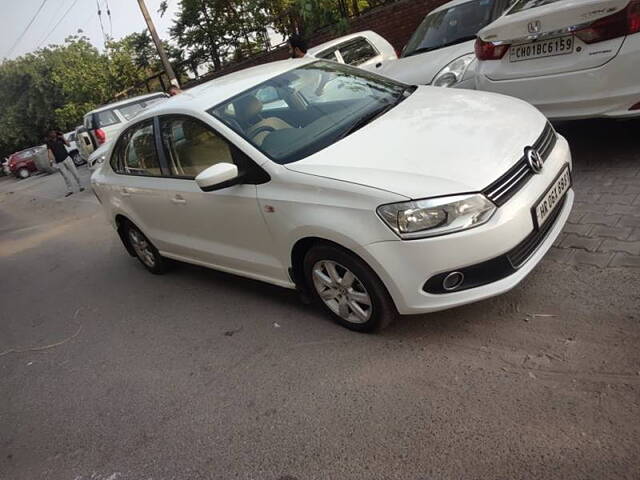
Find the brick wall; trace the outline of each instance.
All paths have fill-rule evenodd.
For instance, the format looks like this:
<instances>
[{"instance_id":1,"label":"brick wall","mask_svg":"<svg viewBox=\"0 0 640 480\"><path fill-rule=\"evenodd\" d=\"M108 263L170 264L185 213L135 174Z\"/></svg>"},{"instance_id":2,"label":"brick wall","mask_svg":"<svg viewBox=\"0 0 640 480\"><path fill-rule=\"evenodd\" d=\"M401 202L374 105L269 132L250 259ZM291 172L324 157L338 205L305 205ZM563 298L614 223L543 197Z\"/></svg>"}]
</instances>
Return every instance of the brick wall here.
<instances>
[{"instance_id":1,"label":"brick wall","mask_svg":"<svg viewBox=\"0 0 640 480\"><path fill-rule=\"evenodd\" d=\"M391 4L373 9L357 17L351 18L347 33L353 33L365 30L372 30L384 37L400 52L415 30L428 12L450 0L401 0ZM282 47L271 51L257 55L243 61L229 65L220 70L206 75L196 81L190 83L187 87L195 85L229 73L253 66L284 59L288 57L288 47ZM329 41L337 36L328 28L315 33L309 41L310 47Z\"/></svg>"}]
</instances>

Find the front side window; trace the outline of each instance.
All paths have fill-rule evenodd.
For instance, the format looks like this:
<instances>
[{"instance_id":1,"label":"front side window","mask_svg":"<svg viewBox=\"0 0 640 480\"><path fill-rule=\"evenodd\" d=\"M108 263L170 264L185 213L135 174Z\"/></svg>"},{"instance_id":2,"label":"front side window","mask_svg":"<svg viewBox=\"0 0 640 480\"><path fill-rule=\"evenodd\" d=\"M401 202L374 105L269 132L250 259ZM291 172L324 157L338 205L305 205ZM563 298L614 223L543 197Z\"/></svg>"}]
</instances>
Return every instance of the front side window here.
<instances>
[{"instance_id":1,"label":"front side window","mask_svg":"<svg viewBox=\"0 0 640 480\"><path fill-rule=\"evenodd\" d=\"M378 53L372 45L364 38L358 38L340 46L339 50L345 63L351 65L360 65L365 62L378 55Z\"/></svg>"},{"instance_id":2,"label":"front side window","mask_svg":"<svg viewBox=\"0 0 640 480\"><path fill-rule=\"evenodd\" d=\"M126 132L119 140L114 153L114 157L112 161L112 166L117 173L147 176L161 176L162 174L155 145L153 121L149 120L137 125Z\"/></svg>"},{"instance_id":3,"label":"front side window","mask_svg":"<svg viewBox=\"0 0 640 480\"><path fill-rule=\"evenodd\" d=\"M161 129L162 141L169 164L172 176L194 178L201 172L207 168L218 163L234 163L231 150L227 142L200 121L189 117L181 116L177 117L167 117L161 119Z\"/></svg>"},{"instance_id":4,"label":"front side window","mask_svg":"<svg viewBox=\"0 0 640 480\"><path fill-rule=\"evenodd\" d=\"M324 61L318 61L281 74L209 110L212 115L234 130L275 162L282 164L298 161L323 149L338 141L396 105L413 91L410 87L394 81L350 66ZM265 110L258 93L266 87L273 87L283 102L283 107L276 110Z\"/></svg>"},{"instance_id":5,"label":"front side window","mask_svg":"<svg viewBox=\"0 0 640 480\"><path fill-rule=\"evenodd\" d=\"M478 31L490 23L492 19L492 12L495 4L494 0L473 0L468 2L450 7L427 15L407 44L402 56L406 57L475 39Z\"/></svg>"},{"instance_id":6,"label":"front side window","mask_svg":"<svg viewBox=\"0 0 640 480\"><path fill-rule=\"evenodd\" d=\"M330 48L320 52L316 55L314 55L318 58L334 61L338 61L336 54L337 47L332 47Z\"/></svg>"}]
</instances>

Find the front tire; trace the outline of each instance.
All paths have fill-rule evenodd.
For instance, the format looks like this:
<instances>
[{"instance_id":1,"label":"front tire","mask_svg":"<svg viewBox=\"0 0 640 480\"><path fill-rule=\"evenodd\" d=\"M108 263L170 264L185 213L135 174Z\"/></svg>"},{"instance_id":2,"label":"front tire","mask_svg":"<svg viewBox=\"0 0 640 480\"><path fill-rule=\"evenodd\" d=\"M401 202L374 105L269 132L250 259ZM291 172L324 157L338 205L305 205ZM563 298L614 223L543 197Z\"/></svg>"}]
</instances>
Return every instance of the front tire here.
<instances>
[{"instance_id":1,"label":"front tire","mask_svg":"<svg viewBox=\"0 0 640 480\"><path fill-rule=\"evenodd\" d=\"M17 177L20 179L25 179L29 177L30 175L30 171L26 168L20 168L17 173Z\"/></svg>"},{"instance_id":2,"label":"front tire","mask_svg":"<svg viewBox=\"0 0 640 480\"><path fill-rule=\"evenodd\" d=\"M78 152L75 152L71 154L71 156L72 160L76 167L77 166L81 166L84 162Z\"/></svg>"},{"instance_id":3,"label":"front tire","mask_svg":"<svg viewBox=\"0 0 640 480\"><path fill-rule=\"evenodd\" d=\"M126 238L135 253L137 258L148 271L154 274L161 274L165 272L167 268L167 260L161 256L156 248L151 242L138 228L131 224L126 225Z\"/></svg>"},{"instance_id":4,"label":"front tire","mask_svg":"<svg viewBox=\"0 0 640 480\"><path fill-rule=\"evenodd\" d=\"M394 304L385 286L369 266L357 256L343 249L330 245L321 244L311 248L307 253L304 260L304 270L307 287L316 301L341 325L349 329L360 332L370 332L380 330L397 318L398 314Z\"/></svg>"}]
</instances>

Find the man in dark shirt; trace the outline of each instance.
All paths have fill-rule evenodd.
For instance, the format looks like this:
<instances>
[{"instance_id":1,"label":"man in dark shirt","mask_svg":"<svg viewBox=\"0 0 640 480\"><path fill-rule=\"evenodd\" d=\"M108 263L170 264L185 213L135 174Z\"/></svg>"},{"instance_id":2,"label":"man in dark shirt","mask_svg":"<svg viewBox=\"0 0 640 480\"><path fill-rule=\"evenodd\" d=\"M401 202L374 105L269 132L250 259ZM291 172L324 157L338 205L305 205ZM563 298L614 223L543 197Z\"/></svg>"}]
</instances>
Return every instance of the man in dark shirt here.
<instances>
[{"instance_id":1,"label":"man in dark shirt","mask_svg":"<svg viewBox=\"0 0 640 480\"><path fill-rule=\"evenodd\" d=\"M66 148L69 144L61 132L54 130L50 130L47 134L46 140L47 150L50 165L54 167L62 176L66 184L68 192L65 196L67 197L73 194L72 180L76 182L80 192L84 191L79 178L75 165L70 157Z\"/></svg>"}]
</instances>

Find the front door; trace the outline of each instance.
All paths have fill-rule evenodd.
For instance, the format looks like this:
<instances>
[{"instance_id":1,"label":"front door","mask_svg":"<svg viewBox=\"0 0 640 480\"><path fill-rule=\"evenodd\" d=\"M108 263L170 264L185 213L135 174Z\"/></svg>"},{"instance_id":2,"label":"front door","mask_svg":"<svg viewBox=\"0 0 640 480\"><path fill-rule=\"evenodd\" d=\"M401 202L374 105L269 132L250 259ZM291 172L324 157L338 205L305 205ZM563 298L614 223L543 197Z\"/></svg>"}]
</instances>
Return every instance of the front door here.
<instances>
[{"instance_id":1,"label":"front door","mask_svg":"<svg viewBox=\"0 0 640 480\"><path fill-rule=\"evenodd\" d=\"M188 116L167 116L160 119L161 140L170 175L167 179L167 212L174 220L174 228L169 237L169 254L182 259L261 279L277 279L286 283L288 278L286 269L276 256L273 242L258 203L255 184L243 183L212 192L202 192L193 179L203 170L217 163L225 162L237 164L240 172L246 168L238 160L238 152L224 139L212 129L199 120Z\"/></svg>"}]
</instances>

